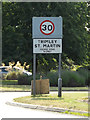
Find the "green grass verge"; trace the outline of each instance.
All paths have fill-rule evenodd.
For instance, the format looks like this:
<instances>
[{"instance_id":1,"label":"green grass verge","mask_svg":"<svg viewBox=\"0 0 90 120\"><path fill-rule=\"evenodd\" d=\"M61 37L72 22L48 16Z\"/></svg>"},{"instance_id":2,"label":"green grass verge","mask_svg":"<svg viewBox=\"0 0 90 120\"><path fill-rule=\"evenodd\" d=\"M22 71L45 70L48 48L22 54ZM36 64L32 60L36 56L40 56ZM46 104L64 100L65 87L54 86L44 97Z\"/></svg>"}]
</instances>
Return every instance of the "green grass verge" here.
<instances>
[{"instance_id":1,"label":"green grass verge","mask_svg":"<svg viewBox=\"0 0 90 120\"><path fill-rule=\"evenodd\" d=\"M31 91L31 85L3 85L0 87L0 91ZM66 91L65 90L67 91L68 90L79 90L77 91L82 90L88 90L88 87L62 87L62 90ZM50 87L50 91L58 91L58 87ZM12 82L12 81L11 80L11 82ZM16 80L16 82L17 82L17 81Z\"/></svg>"},{"instance_id":2,"label":"green grass verge","mask_svg":"<svg viewBox=\"0 0 90 120\"><path fill-rule=\"evenodd\" d=\"M18 84L18 80L2 80L2 85L17 85Z\"/></svg>"},{"instance_id":3,"label":"green grass verge","mask_svg":"<svg viewBox=\"0 0 90 120\"><path fill-rule=\"evenodd\" d=\"M68 91L66 90L70 91L68 90L74 91L74 90L78 91L83 90L81 91L85 90L83 91L88 90L88 87L62 87L62 90L66 91L64 90ZM50 90L55 91L56 90L57 92L58 88L59 87L50 87Z\"/></svg>"},{"instance_id":4,"label":"green grass verge","mask_svg":"<svg viewBox=\"0 0 90 120\"><path fill-rule=\"evenodd\" d=\"M86 113L82 113L74 112L73 112L66 111L61 113L70 114L81 116L90 117L90 114Z\"/></svg>"},{"instance_id":5,"label":"green grass verge","mask_svg":"<svg viewBox=\"0 0 90 120\"><path fill-rule=\"evenodd\" d=\"M31 91L31 86L29 85L4 85L0 86L0 91Z\"/></svg>"},{"instance_id":6,"label":"green grass verge","mask_svg":"<svg viewBox=\"0 0 90 120\"><path fill-rule=\"evenodd\" d=\"M76 110L85 111L89 112L88 111L88 102L83 100L88 99L88 94L87 92L85 93L62 93L62 97L61 98L59 97L58 96L55 92L55 94L51 94L47 95L47 94L36 95L35 97L31 96L27 96L18 98L15 98L14 101L17 102L29 104L39 105L46 106L55 107L64 108Z\"/></svg>"},{"instance_id":7,"label":"green grass verge","mask_svg":"<svg viewBox=\"0 0 90 120\"><path fill-rule=\"evenodd\" d=\"M18 80L0 80L0 85L3 87L0 87L0 91L31 91L31 86L29 85L18 85ZM72 90L73 91L77 90L77 91L81 90L85 90L83 91L88 90L88 87L62 87L62 90L65 91L66 90L67 91ZM58 91L58 87L50 87L50 91Z\"/></svg>"}]
</instances>

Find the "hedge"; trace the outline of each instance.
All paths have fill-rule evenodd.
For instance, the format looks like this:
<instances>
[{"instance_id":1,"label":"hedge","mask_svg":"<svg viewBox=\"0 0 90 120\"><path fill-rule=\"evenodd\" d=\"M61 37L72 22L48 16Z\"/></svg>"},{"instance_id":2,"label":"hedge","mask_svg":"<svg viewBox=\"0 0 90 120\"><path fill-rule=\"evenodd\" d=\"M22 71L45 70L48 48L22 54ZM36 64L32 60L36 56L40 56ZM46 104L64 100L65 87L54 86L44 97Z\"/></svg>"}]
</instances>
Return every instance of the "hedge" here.
<instances>
[{"instance_id":1,"label":"hedge","mask_svg":"<svg viewBox=\"0 0 90 120\"><path fill-rule=\"evenodd\" d=\"M90 82L90 71L87 69L83 68L79 68L78 70L77 68L77 72L82 76L85 78L85 84L89 86Z\"/></svg>"},{"instance_id":2,"label":"hedge","mask_svg":"<svg viewBox=\"0 0 90 120\"><path fill-rule=\"evenodd\" d=\"M85 70L80 70L82 69L76 71L64 70L61 71L62 85L64 87L81 87L89 85L90 72ZM18 80L18 84L21 85L31 85L31 80L33 80L33 76L31 76L33 75L29 76L20 72L12 72L8 73L8 74L6 78L9 80L11 79L12 80ZM58 86L58 71L51 71L46 75L42 75L44 80L45 78L46 80L46 78L50 80L50 86ZM37 74L36 77L36 79L40 79L40 74Z\"/></svg>"},{"instance_id":3,"label":"hedge","mask_svg":"<svg viewBox=\"0 0 90 120\"><path fill-rule=\"evenodd\" d=\"M85 86L85 78L82 76L77 72L65 70L66 71L62 71L62 77L63 81L62 82L64 87L78 87Z\"/></svg>"},{"instance_id":4,"label":"hedge","mask_svg":"<svg viewBox=\"0 0 90 120\"><path fill-rule=\"evenodd\" d=\"M85 77L84 77L77 72L70 71L66 70L62 70L61 74L62 82L62 86L65 87L77 87L86 86L85 83ZM50 85L53 86L58 86L58 72L50 72L47 74L47 78L51 79L50 80Z\"/></svg>"}]
</instances>

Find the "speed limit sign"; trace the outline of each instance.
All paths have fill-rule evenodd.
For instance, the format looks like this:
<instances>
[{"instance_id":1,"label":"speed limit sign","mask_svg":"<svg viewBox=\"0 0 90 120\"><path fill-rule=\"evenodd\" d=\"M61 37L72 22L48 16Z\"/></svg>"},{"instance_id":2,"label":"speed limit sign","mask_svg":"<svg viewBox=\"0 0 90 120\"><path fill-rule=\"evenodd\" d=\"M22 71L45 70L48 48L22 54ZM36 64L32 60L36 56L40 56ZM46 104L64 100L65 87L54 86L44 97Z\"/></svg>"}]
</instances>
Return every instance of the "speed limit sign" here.
<instances>
[{"instance_id":1,"label":"speed limit sign","mask_svg":"<svg viewBox=\"0 0 90 120\"><path fill-rule=\"evenodd\" d=\"M43 21L40 25L40 30L43 34L48 35L52 34L54 32L55 26L53 22L49 20L47 20Z\"/></svg>"},{"instance_id":2,"label":"speed limit sign","mask_svg":"<svg viewBox=\"0 0 90 120\"><path fill-rule=\"evenodd\" d=\"M63 38L62 31L62 17L60 16L58 17L33 17L32 20L32 31L33 47L33 95L35 96L36 93L35 88L35 84L36 68L36 54L41 53L45 54L48 53L59 53L59 71L58 86L58 97L61 97L62 84L61 73L61 61L62 45L62 36Z\"/></svg>"},{"instance_id":3,"label":"speed limit sign","mask_svg":"<svg viewBox=\"0 0 90 120\"><path fill-rule=\"evenodd\" d=\"M56 39L62 38L62 17L61 16L59 17L33 17L32 20L32 38L35 39L40 39L38 38L44 39L42 38L47 39L45 38L50 39L52 38L54 39L58 38Z\"/></svg>"}]
</instances>

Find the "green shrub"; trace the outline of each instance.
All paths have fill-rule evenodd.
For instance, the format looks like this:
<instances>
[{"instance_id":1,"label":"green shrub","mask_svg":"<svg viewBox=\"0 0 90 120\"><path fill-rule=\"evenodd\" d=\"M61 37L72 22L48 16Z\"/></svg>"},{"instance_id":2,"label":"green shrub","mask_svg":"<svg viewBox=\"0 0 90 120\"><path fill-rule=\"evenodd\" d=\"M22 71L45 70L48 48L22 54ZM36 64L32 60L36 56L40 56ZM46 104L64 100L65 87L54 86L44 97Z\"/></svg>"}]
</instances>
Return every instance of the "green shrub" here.
<instances>
[{"instance_id":1,"label":"green shrub","mask_svg":"<svg viewBox=\"0 0 90 120\"><path fill-rule=\"evenodd\" d=\"M24 74L19 74L18 77L18 85L30 85L28 75Z\"/></svg>"},{"instance_id":2,"label":"green shrub","mask_svg":"<svg viewBox=\"0 0 90 120\"><path fill-rule=\"evenodd\" d=\"M90 71L88 69L80 68L76 70L78 71L77 72L82 76L85 78L85 84L89 86L90 80Z\"/></svg>"},{"instance_id":3,"label":"green shrub","mask_svg":"<svg viewBox=\"0 0 90 120\"><path fill-rule=\"evenodd\" d=\"M5 77L5 79L10 80L17 80L18 76L18 74L19 74L21 73L14 71L12 71L8 73Z\"/></svg>"},{"instance_id":4,"label":"green shrub","mask_svg":"<svg viewBox=\"0 0 90 120\"><path fill-rule=\"evenodd\" d=\"M53 72L49 72L47 75L48 80L49 79L51 87L52 86L58 86L58 72L57 72L51 71Z\"/></svg>"},{"instance_id":5,"label":"green shrub","mask_svg":"<svg viewBox=\"0 0 90 120\"><path fill-rule=\"evenodd\" d=\"M33 80L33 75L29 76L25 74L19 74L18 77L18 84L21 85L31 85L31 81ZM40 79L40 74L36 74L36 79Z\"/></svg>"},{"instance_id":6,"label":"green shrub","mask_svg":"<svg viewBox=\"0 0 90 120\"><path fill-rule=\"evenodd\" d=\"M70 71L64 70L66 71L62 71L62 81L63 79L62 83L63 81L63 86L68 87L76 87L85 86L85 78L79 74L77 73L79 72Z\"/></svg>"},{"instance_id":7,"label":"green shrub","mask_svg":"<svg viewBox=\"0 0 90 120\"><path fill-rule=\"evenodd\" d=\"M85 78L79 74L77 73L79 72L75 72L67 70L62 70L61 74L62 82L62 86L65 87L76 87L85 86ZM49 72L47 75L47 79L48 77L50 81L50 85L53 86L58 86L58 72Z\"/></svg>"},{"instance_id":8,"label":"green shrub","mask_svg":"<svg viewBox=\"0 0 90 120\"><path fill-rule=\"evenodd\" d=\"M88 70L89 72L90 68L90 65L86 66L80 67L76 70L78 71L82 69L84 70Z\"/></svg>"},{"instance_id":9,"label":"green shrub","mask_svg":"<svg viewBox=\"0 0 90 120\"><path fill-rule=\"evenodd\" d=\"M20 71L13 71L9 72L6 76L5 79L10 80L18 80L18 84L21 85L28 85L29 84L30 86L29 79L28 75L27 75Z\"/></svg>"},{"instance_id":10,"label":"green shrub","mask_svg":"<svg viewBox=\"0 0 90 120\"><path fill-rule=\"evenodd\" d=\"M20 71L12 71L8 73L5 78L7 80L18 80L18 85L31 85L31 80L33 80L33 76L31 76L33 75L29 76ZM36 79L40 79L40 75L38 74L36 74Z\"/></svg>"},{"instance_id":11,"label":"green shrub","mask_svg":"<svg viewBox=\"0 0 90 120\"><path fill-rule=\"evenodd\" d=\"M68 86L69 81L70 77L69 73L71 73L69 71L65 70L64 69L61 73L62 82L62 86L66 87L67 86Z\"/></svg>"}]
</instances>

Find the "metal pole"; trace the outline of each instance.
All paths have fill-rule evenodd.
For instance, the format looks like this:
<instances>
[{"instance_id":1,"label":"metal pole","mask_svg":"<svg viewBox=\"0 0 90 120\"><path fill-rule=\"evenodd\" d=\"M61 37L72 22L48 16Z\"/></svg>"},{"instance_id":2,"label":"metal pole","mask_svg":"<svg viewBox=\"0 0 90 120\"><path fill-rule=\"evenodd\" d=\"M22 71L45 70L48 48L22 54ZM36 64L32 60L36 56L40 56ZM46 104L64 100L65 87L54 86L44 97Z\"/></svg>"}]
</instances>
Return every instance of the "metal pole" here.
<instances>
[{"instance_id":1,"label":"metal pole","mask_svg":"<svg viewBox=\"0 0 90 120\"><path fill-rule=\"evenodd\" d=\"M35 84L36 72L36 54L34 52L33 57L33 95L35 96L36 93L35 88Z\"/></svg>"},{"instance_id":2,"label":"metal pole","mask_svg":"<svg viewBox=\"0 0 90 120\"><path fill-rule=\"evenodd\" d=\"M61 54L59 54L59 72L58 85L58 97L61 97L62 95L62 85L61 72Z\"/></svg>"}]
</instances>

